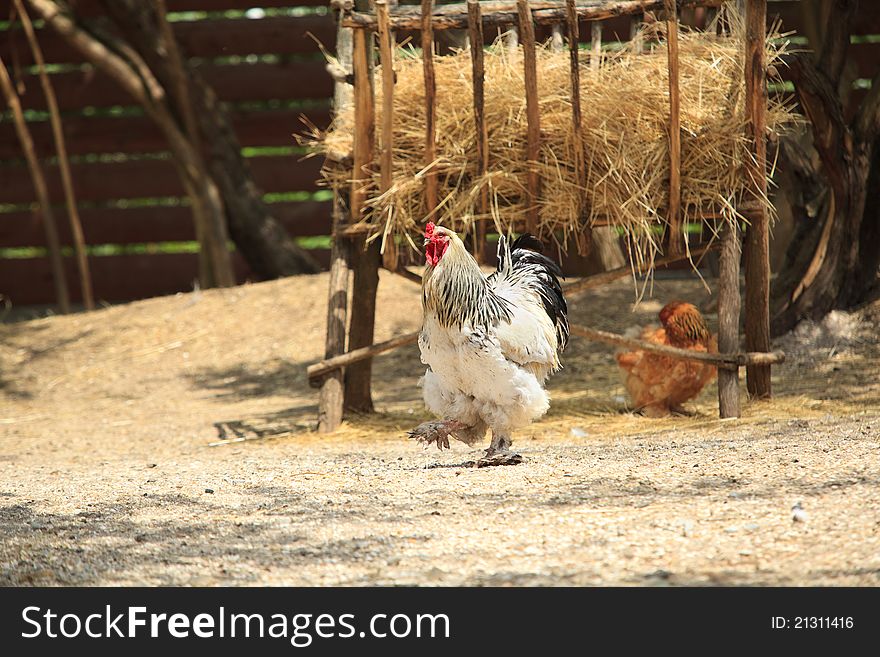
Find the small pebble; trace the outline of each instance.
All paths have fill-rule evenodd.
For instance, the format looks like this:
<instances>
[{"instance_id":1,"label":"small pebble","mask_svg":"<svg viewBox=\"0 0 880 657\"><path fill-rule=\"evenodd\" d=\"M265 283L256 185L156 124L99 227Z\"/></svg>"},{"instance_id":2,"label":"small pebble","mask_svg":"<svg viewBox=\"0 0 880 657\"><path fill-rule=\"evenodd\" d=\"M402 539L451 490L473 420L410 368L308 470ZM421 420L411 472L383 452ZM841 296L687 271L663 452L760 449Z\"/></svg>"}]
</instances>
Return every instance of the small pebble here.
<instances>
[{"instance_id":1,"label":"small pebble","mask_svg":"<svg viewBox=\"0 0 880 657\"><path fill-rule=\"evenodd\" d=\"M210 488L206 488L204 492L208 494L214 494L214 490Z\"/></svg>"},{"instance_id":2,"label":"small pebble","mask_svg":"<svg viewBox=\"0 0 880 657\"><path fill-rule=\"evenodd\" d=\"M797 502L792 508L792 522L806 522L808 519L808 514L803 508L800 502Z\"/></svg>"}]
</instances>

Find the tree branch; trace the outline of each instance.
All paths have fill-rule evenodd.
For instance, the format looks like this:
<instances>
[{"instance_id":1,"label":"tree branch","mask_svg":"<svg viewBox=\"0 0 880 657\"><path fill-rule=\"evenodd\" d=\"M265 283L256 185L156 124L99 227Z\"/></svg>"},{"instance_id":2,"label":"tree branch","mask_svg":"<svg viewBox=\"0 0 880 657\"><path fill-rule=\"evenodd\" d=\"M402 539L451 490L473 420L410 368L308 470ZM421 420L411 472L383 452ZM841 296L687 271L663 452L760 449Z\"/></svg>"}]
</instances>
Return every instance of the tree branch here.
<instances>
[{"instance_id":1,"label":"tree branch","mask_svg":"<svg viewBox=\"0 0 880 657\"><path fill-rule=\"evenodd\" d=\"M74 243L74 249L80 280L81 291L85 308L92 311L95 307L92 282L86 250L84 235L76 201L57 100L46 70L44 58L31 21L22 0L14 0L14 5L19 17L36 64L48 109L53 136L58 158L68 216Z\"/></svg>"},{"instance_id":2,"label":"tree branch","mask_svg":"<svg viewBox=\"0 0 880 657\"><path fill-rule=\"evenodd\" d=\"M846 62L850 39L851 25L855 16L858 2L854 0L834 0L829 12L835 15L834 20L827 20L823 25L823 31L827 30L818 55L817 64L830 80L839 80Z\"/></svg>"},{"instance_id":3,"label":"tree branch","mask_svg":"<svg viewBox=\"0 0 880 657\"><path fill-rule=\"evenodd\" d=\"M846 185L844 159L852 149L852 136L843 114L843 108L833 83L808 57L801 54L791 58L789 71L801 105L810 122L813 135L813 141L830 181L832 189L839 198L843 198Z\"/></svg>"},{"instance_id":4,"label":"tree branch","mask_svg":"<svg viewBox=\"0 0 880 657\"><path fill-rule=\"evenodd\" d=\"M0 57L0 91L12 112L14 125L28 166L42 216L45 231L57 302L61 312L65 314L70 312L69 298L57 230L52 210L46 181L34 148L33 140L27 127L18 96L3 60Z\"/></svg>"},{"instance_id":5,"label":"tree branch","mask_svg":"<svg viewBox=\"0 0 880 657\"><path fill-rule=\"evenodd\" d=\"M234 284L231 261L227 246L227 234L219 194L200 157L182 131L172 113L163 87L140 55L126 43L107 34L101 34L101 40L83 29L52 0L29 0L32 7L47 23L86 58L114 79L142 105L166 136L182 181L192 201L197 234L200 240L200 269L205 287L216 285L225 286Z\"/></svg>"}]
</instances>

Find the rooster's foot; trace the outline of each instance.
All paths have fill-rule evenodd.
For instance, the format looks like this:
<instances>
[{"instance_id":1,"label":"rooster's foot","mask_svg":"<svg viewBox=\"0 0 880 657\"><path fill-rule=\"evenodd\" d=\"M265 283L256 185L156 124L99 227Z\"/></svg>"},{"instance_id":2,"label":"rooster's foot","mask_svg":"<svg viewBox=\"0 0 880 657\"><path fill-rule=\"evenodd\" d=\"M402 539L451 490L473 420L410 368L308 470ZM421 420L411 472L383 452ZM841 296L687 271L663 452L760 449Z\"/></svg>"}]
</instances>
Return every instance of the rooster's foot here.
<instances>
[{"instance_id":1,"label":"rooster's foot","mask_svg":"<svg viewBox=\"0 0 880 657\"><path fill-rule=\"evenodd\" d=\"M484 456L474 463L477 468L508 465L516 465L523 462L523 458L520 454L508 450L494 451L490 447L486 452Z\"/></svg>"},{"instance_id":2,"label":"rooster's foot","mask_svg":"<svg viewBox=\"0 0 880 657\"><path fill-rule=\"evenodd\" d=\"M694 417L698 414L696 412L689 410L682 406L678 405L674 405L670 407L671 414L689 417Z\"/></svg>"},{"instance_id":3,"label":"rooster's foot","mask_svg":"<svg viewBox=\"0 0 880 657\"><path fill-rule=\"evenodd\" d=\"M425 422L408 432L408 437L427 446L431 444L436 444L437 448L441 450L445 448L449 449L449 436L456 431L468 428L464 424L455 420L438 420Z\"/></svg>"}]
</instances>

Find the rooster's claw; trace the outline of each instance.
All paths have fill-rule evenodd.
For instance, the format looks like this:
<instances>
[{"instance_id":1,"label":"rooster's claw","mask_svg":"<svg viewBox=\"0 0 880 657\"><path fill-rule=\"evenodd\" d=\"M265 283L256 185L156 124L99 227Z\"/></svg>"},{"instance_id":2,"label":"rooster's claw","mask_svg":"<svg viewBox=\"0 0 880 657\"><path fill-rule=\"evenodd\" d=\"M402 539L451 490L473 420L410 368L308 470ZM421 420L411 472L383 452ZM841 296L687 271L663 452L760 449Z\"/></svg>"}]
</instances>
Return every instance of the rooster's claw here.
<instances>
[{"instance_id":1,"label":"rooster's claw","mask_svg":"<svg viewBox=\"0 0 880 657\"><path fill-rule=\"evenodd\" d=\"M456 429L460 429L463 425L460 422L452 420L438 420L425 422L408 432L409 438L417 441L425 445L435 444L439 450L450 448L449 437Z\"/></svg>"}]
</instances>

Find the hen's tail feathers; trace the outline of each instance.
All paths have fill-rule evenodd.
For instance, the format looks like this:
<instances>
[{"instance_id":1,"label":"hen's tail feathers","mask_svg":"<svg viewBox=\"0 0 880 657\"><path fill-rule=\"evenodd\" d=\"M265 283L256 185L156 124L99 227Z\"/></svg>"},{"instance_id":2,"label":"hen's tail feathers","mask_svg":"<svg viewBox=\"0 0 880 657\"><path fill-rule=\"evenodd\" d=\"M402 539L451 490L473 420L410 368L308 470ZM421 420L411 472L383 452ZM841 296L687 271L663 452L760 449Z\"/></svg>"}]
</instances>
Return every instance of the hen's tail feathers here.
<instances>
[{"instance_id":1,"label":"hen's tail feathers","mask_svg":"<svg viewBox=\"0 0 880 657\"><path fill-rule=\"evenodd\" d=\"M567 315L568 310L560 282L563 275L559 266L553 261L542 253L544 249L543 243L533 235L526 233L516 238L511 245L505 236L500 236L498 246L498 259L497 276L504 277L522 272L541 298L545 310L555 325L559 352L564 349L569 339L569 325Z\"/></svg>"}]
</instances>

